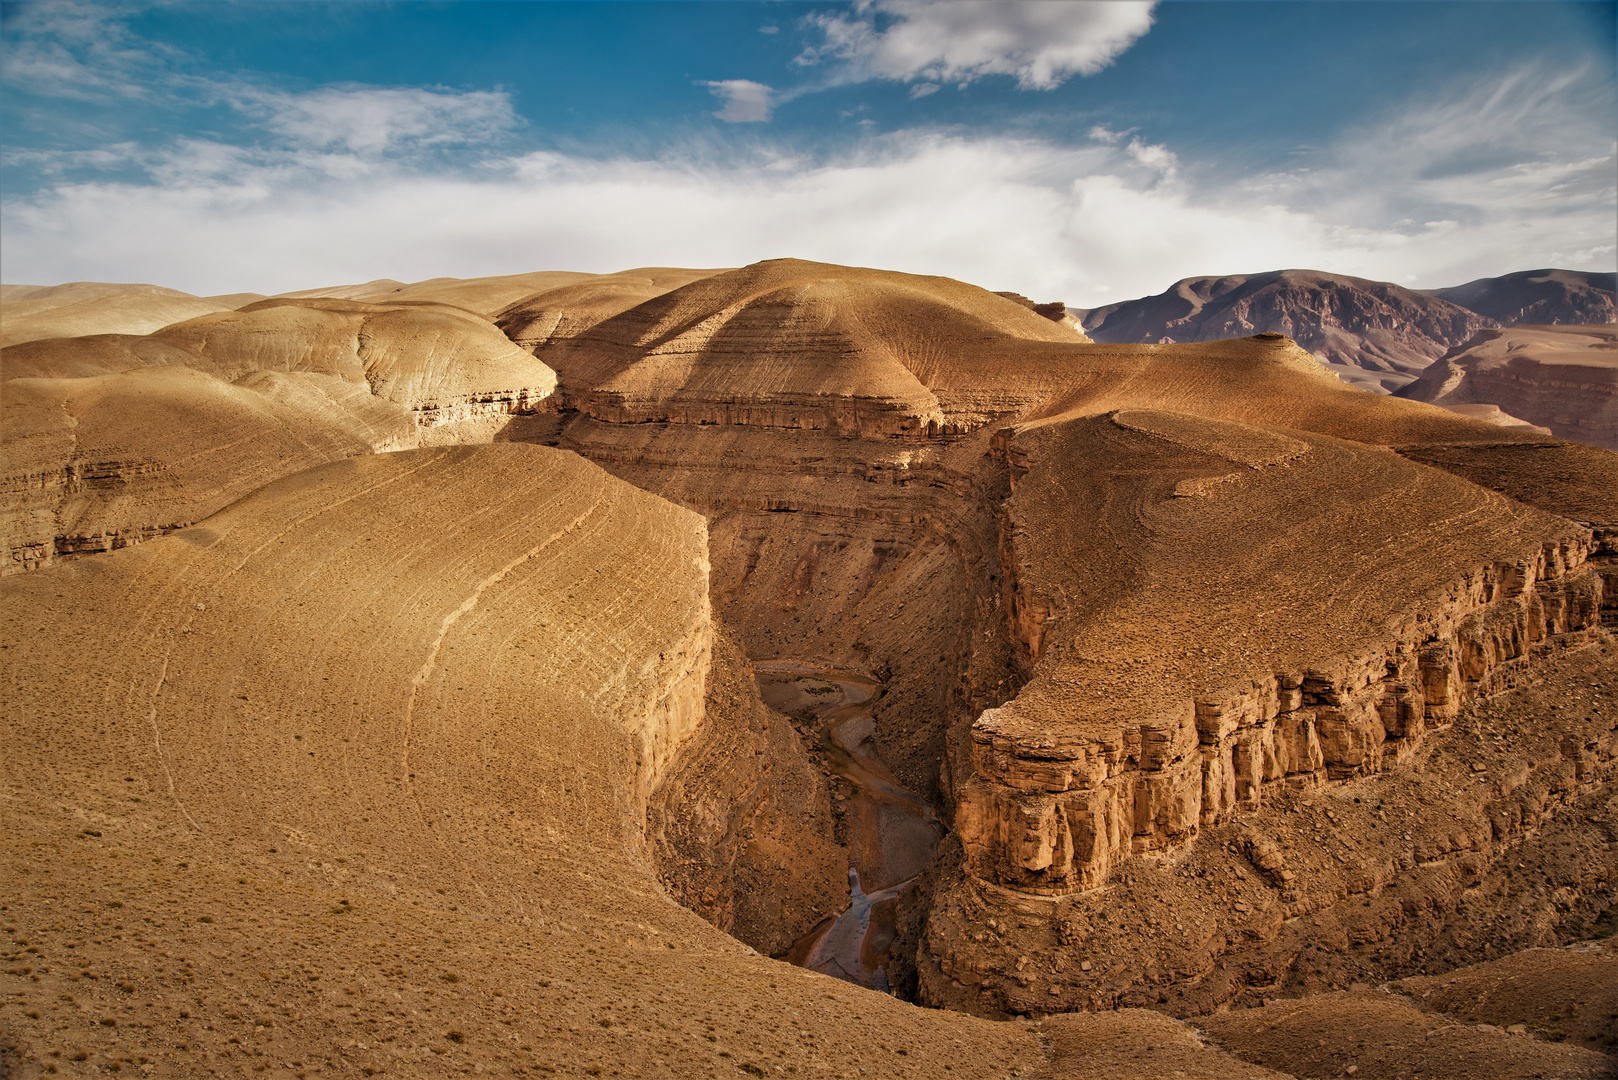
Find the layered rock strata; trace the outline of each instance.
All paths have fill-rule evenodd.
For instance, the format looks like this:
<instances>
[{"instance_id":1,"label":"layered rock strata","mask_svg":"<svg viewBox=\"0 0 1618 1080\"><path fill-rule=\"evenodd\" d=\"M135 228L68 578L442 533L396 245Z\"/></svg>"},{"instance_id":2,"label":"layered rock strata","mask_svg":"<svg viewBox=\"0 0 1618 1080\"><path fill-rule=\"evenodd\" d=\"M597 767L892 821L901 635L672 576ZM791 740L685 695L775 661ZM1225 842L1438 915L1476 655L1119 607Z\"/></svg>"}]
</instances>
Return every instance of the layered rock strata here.
<instances>
[{"instance_id":1,"label":"layered rock strata","mask_svg":"<svg viewBox=\"0 0 1618 1080\"><path fill-rule=\"evenodd\" d=\"M458 309L424 305L379 306L339 300L271 300L169 326L148 337L105 335L32 342L4 350L6 463L0 489L6 551L0 573L37 568L65 556L118 548L191 524L278 476L340 458L425 445L489 441L513 416L538 409L555 388L555 373L507 341L487 322Z\"/></svg>"},{"instance_id":2,"label":"layered rock strata","mask_svg":"<svg viewBox=\"0 0 1618 1080\"><path fill-rule=\"evenodd\" d=\"M830 431L860 438L935 436L948 429L943 406L926 385L937 363L984 340L1073 343L1074 333L1013 302L959 282L777 259L700 280L637 305L564 338L549 336L535 354L562 374L564 404L611 423L664 422Z\"/></svg>"},{"instance_id":3,"label":"layered rock strata","mask_svg":"<svg viewBox=\"0 0 1618 1080\"><path fill-rule=\"evenodd\" d=\"M1201 830L1196 840L1174 851L1130 857L1104 888L1054 897L1006 889L940 865L917 958L918 999L993 1016L1142 1005L1186 1017L1438 972L1516 952L1609 936L1618 915L1618 851L1610 842L1618 830L1618 643L1607 637L1585 647L1536 646L1531 665L1502 670L1495 696L1470 702L1452 726L1431 730L1412 760L1338 783L1270 793L1259 809ZM1554 976L1539 1001L1556 1000Z\"/></svg>"},{"instance_id":4,"label":"layered rock strata","mask_svg":"<svg viewBox=\"0 0 1618 1080\"><path fill-rule=\"evenodd\" d=\"M1268 795L1374 773L1411 757L1428 727L1449 723L1464 700L1490 691L1500 669L1521 662L1538 642L1587 640L1600 622L1604 581L1585 564L1593 543L1589 531L1428 473L1399 469L1348 444L1175 414L1134 412L1013 427L999 444L1016 477L1005 528L1008 617L1033 680L1014 701L983 713L972 727L970 758L955 777L956 823L970 873L1016 890L1053 895L1101 886L1130 855L1180 848L1204 829L1260 807ZM1447 553L1443 564L1422 566L1407 553L1399 579L1368 580L1367 549L1395 558L1416 520Z\"/></svg>"}]
</instances>

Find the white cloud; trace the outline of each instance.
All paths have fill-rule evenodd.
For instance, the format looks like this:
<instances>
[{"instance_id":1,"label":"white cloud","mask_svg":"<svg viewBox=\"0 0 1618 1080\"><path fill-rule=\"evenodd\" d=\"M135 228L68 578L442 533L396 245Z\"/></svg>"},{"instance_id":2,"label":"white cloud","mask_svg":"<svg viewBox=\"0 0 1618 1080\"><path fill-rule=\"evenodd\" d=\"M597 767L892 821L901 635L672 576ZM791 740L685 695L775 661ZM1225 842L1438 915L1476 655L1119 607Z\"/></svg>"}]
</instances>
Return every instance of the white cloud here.
<instances>
[{"instance_id":1,"label":"white cloud","mask_svg":"<svg viewBox=\"0 0 1618 1080\"><path fill-rule=\"evenodd\" d=\"M969 83L989 75L1014 76L1022 89L1051 89L1075 74L1088 75L1102 70L1150 28L1155 0L861 0L849 14L820 14L809 17L808 24L823 33L824 43L801 54L798 62L808 65L829 59L837 62L832 82L857 82L872 79Z\"/></svg>"},{"instance_id":2,"label":"white cloud","mask_svg":"<svg viewBox=\"0 0 1618 1080\"><path fill-rule=\"evenodd\" d=\"M425 146L484 142L516 126L517 120L508 95L500 91L457 92L414 88L328 87L300 94L238 86L222 91L231 103L295 145L316 149L338 148L355 154L376 155L409 144Z\"/></svg>"},{"instance_id":3,"label":"white cloud","mask_svg":"<svg viewBox=\"0 0 1618 1080\"><path fill-rule=\"evenodd\" d=\"M938 84L925 82L913 84L909 92L909 97L913 100L921 98L937 92L940 88Z\"/></svg>"},{"instance_id":4,"label":"white cloud","mask_svg":"<svg viewBox=\"0 0 1618 1080\"><path fill-rule=\"evenodd\" d=\"M722 108L713 114L716 118L733 123L762 122L769 120L775 94L771 87L754 81L742 79L703 82L722 103Z\"/></svg>"},{"instance_id":5,"label":"white cloud","mask_svg":"<svg viewBox=\"0 0 1618 1080\"><path fill-rule=\"evenodd\" d=\"M423 91L337 90L259 98L263 121L289 141L269 148L195 139L152 151L112 145L61 165L145 170L148 180L63 182L4 204L7 280L44 285L67 280L149 280L200 293L289 290L332 281L479 275L542 269L612 270L635 265L734 265L785 255L943 275L1083 307L1159 291L1179 277L1301 267L1434 287L1530 267L1611 270L1618 238L1610 103L1587 89L1601 81L1522 72L1395 111L1311 153L1305 167L1282 173L1214 179L1170 146L1098 125L1080 146L951 132L898 132L826 159L758 149L728 152L706 144L687 154L605 160L552 151L515 156L487 152L457 166L416 149L513 123L504 97Z\"/></svg>"},{"instance_id":6,"label":"white cloud","mask_svg":"<svg viewBox=\"0 0 1618 1080\"><path fill-rule=\"evenodd\" d=\"M290 290L328 281L475 275L542 269L612 270L634 265L734 265L784 255L945 275L1083 306L1160 291L1179 276L1303 267L1439 286L1507 270L1557 264L1601 270L1611 263L1612 204L1564 214L1509 200L1481 207L1478 224L1436 218L1424 226L1354 225L1232 187L1208 191L1165 171L1153 147L1140 143L1071 149L1031 140L912 134L878 138L856 155L817 165L765 155L721 165L676 159L596 161L552 152L512 159L490 177L427 175L381 161L360 162L361 182L331 165L343 155L253 154L216 144L190 143L173 149L159 184L72 184L6 208L7 278L39 284L74 279L150 280L199 293Z\"/></svg>"}]
</instances>

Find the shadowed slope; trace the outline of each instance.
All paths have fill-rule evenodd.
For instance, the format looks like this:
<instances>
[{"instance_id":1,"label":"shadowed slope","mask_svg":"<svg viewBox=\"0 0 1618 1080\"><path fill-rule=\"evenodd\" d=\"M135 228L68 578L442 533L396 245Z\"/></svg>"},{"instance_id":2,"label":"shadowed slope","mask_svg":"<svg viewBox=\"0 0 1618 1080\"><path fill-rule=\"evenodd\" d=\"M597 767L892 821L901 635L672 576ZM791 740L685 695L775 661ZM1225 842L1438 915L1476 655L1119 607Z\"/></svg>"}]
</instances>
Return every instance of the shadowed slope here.
<instances>
[{"instance_id":1,"label":"shadowed slope","mask_svg":"<svg viewBox=\"0 0 1618 1080\"><path fill-rule=\"evenodd\" d=\"M96 1067L149 1056L184 1074L279 1063L446 1074L468 1068L616 1069L657 1066L682 1077L877 1068L884 1077L998 1076L1042 1057L1028 1031L920 1009L758 958L662 896L640 851L644 790L698 720L709 635L702 519L619 482L575 456L528 447L428 450L345 461L282 480L183 534L6 582L4 636L6 848L15 933L34 944L28 967L0 977L35 1013L11 1029L33 1061L80 1046Z\"/></svg>"},{"instance_id":2,"label":"shadowed slope","mask_svg":"<svg viewBox=\"0 0 1618 1080\"><path fill-rule=\"evenodd\" d=\"M575 337L599 323L655 297L723 271L648 268L607 275L597 275L529 296L509 305L494 316L497 325L522 348L534 351L555 339Z\"/></svg>"}]
</instances>

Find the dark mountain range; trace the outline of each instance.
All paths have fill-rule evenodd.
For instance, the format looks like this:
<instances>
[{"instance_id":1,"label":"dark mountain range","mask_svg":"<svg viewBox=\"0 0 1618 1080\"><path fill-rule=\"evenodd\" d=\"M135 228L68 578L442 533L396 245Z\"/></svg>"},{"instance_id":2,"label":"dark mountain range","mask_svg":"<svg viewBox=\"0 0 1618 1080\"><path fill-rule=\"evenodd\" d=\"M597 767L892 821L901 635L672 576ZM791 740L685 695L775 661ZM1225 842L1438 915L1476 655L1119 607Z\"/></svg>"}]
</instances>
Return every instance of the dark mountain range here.
<instances>
[{"instance_id":1,"label":"dark mountain range","mask_svg":"<svg viewBox=\"0 0 1618 1080\"><path fill-rule=\"evenodd\" d=\"M1551 325L1603 324L1618 321L1615 311L1615 292L1618 288L1618 274L1542 269L1515 273L1493 278L1481 278L1456 287L1422 291L1428 295L1465 307L1507 326L1520 324Z\"/></svg>"},{"instance_id":2,"label":"dark mountain range","mask_svg":"<svg viewBox=\"0 0 1618 1080\"><path fill-rule=\"evenodd\" d=\"M1411 290L1395 284L1309 270L1284 270L1258 274L1186 278L1163 293L1079 313L1085 332L1095 341L1110 343L1190 343L1275 331L1291 337L1347 382L1371 391L1390 392L1413 381L1427 366L1484 329L1523 322L1542 324L1586 324L1613 321L1613 275L1556 270L1527 271L1440 290Z\"/></svg>"}]
</instances>

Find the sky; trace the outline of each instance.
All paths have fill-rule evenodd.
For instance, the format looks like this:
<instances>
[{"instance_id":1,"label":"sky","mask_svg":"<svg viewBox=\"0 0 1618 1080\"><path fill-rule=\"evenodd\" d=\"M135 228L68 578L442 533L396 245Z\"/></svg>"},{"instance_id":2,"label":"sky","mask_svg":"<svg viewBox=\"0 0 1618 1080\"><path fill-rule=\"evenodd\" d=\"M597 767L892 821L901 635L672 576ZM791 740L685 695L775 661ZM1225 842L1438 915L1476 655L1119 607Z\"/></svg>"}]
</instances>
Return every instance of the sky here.
<instances>
[{"instance_id":1,"label":"sky","mask_svg":"<svg viewBox=\"0 0 1618 1080\"><path fill-rule=\"evenodd\" d=\"M1307 268L1431 289L1530 268L1612 271L1618 263L1618 4L1544 0L1025 0L862 0L856 3L662 2L304 2L29 0L0 8L0 274L6 282L147 281L203 295L282 291L351 282L563 270L607 272L638 266L731 266L785 256L951 277L1085 308L1160 292L1182 277Z\"/></svg>"}]
</instances>

